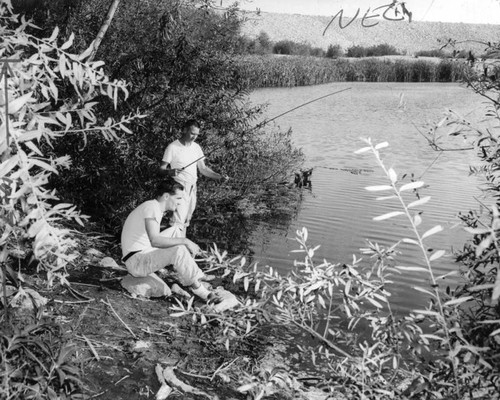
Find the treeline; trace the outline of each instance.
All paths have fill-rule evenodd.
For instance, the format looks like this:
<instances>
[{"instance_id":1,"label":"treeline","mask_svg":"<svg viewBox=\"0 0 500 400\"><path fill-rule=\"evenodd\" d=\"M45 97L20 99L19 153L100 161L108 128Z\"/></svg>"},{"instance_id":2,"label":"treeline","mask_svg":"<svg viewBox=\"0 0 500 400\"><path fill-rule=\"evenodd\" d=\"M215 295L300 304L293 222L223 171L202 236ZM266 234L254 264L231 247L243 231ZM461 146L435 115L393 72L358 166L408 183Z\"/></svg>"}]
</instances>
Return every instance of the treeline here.
<instances>
[{"instance_id":1,"label":"treeline","mask_svg":"<svg viewBox=\"0 0 500 400\"><path fill-rule=\"evenodd\" d=\"M320 47L316 47L306 42L296 42L292 40L286 40L272 41L269 36L265 31L261 31L256 38L250 38L243 35L238 38L236 48L238 53L242 55L262 55L271 54L322 57L330 58L349 57L353 58L374 57L393 55L408 55L405 50L398 50L393 46L386 43L370 46L353 45L345 49L338 44L331 44L325 49ZM418 57L459 58L466 58L471 56L465 50L451 52L440 49L423 49L411 55ZM487 55L477 55L481 58L487 58Z\"/></svg>"},{"instance_id":2,"label":"treeline","mask_svg":"<svg viewBox=\"0 0 500 400\"><path fill-rule=\"evenodd\" d=\"M470 67L466 63L455 60L443 60L436 62L415 59L407 60L398 60L364 59L354 60L340 59L334 60L325 58L290 56L284 57L254 56L240 57L237 62L242 79L252 88L313 85L334 82L356 81L373 82L455 82L461 80Z\"/></svg>"},{"instance_id":3,"label":"treeline","mask_svg":"<svg viewBox=\"0 0 500 400\"><path fill-rule=\"evenodd\" d=\"M271 54L336 58L344 56L351 57L362 57L392 55L399 55L404 54L389 44L382 44L368 47L358 46L352 46L345 50L339 44L330 44L326 50L320 47L315 47L306 42L297 42L289 40L272 41L266 32L261 31L259 35L253 39L243 36L239 37L237 45L237 53L244 55L262 55Z\"/></svg>"}]
</instances>

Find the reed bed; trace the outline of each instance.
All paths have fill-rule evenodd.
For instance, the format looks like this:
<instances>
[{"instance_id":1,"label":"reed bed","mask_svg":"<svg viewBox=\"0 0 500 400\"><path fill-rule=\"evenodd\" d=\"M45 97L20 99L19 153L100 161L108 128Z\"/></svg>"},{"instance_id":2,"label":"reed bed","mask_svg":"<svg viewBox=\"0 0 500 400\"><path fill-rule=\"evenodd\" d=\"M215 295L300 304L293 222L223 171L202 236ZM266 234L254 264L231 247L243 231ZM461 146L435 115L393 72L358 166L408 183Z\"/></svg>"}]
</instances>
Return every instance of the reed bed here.
<instances>
[{"instance_id":1,"label":"reed bed","mask_svg":"<svg viewBox=\"0 0 500 400\"><path fill-rule=\"evenodd\" d=\"M373 58L351 59L331 59L314 57L294 56L265 56L245 56L238 59L239 73L251 88L304 86L335 82L363 81L368 82L456 82L463 78L470 68L464 61L443 59L439 61L412 59L379 59Z\"/></svg>"}]
</instances>

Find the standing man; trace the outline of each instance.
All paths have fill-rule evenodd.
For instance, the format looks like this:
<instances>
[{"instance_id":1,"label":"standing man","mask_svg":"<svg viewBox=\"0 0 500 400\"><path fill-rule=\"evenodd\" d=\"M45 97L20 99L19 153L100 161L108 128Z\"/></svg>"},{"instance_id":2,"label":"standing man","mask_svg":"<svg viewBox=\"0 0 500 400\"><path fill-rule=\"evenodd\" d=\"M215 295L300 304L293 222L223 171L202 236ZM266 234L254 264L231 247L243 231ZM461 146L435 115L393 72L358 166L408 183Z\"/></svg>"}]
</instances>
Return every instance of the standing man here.
<instances>
[{"instance_id":1,"label":"standing man","mask_svg":"<svg viewBox=\"0 0 500 400\"><path fill-rule=\"evenodd\" d=\"M169 229L160 232L160 224L165 212L174 211L178 205L182 203L184 196L184 189L181 184L170 178L160 182L157 186L154 199L146 201L131 212L124 223L121 236L122 260L131 276L129 280L134 284L134 278L144 278L148 277L158 282L162 282L154 273L165 268L174 279L183 286L187 288L194 294L204 300L212 299L216 300L217 296L200 283L207 278L197 265L193 257L200 251L199 245L184 237L172 237ZM170 291L168 287L161 292L168 295ZM142 279L136 279L138 283Z\"/></svg>"},{"instance_id":2,"label":"standing man","mask_svg":"<svg viewBox=\"0 0 500 400\"><path fill-rule=\"evenodd\" d=\"M171 220L171 224L177 228L175 236L186 237L186 229L190 222L191 218L196 206L196 198L197 168L202 175L213 179L220 180L227 179L227 177L215 172L206 165L204 159L205 157L201 148L195 141L198 137L200 133L200 125L196 120L192 119L185 122L182 128L182 135L180 139L176 140L167 146L163 156L160 168L161 172L175 179L185 187L184 198L179 205Z\"/></svg>"}]
</instances>

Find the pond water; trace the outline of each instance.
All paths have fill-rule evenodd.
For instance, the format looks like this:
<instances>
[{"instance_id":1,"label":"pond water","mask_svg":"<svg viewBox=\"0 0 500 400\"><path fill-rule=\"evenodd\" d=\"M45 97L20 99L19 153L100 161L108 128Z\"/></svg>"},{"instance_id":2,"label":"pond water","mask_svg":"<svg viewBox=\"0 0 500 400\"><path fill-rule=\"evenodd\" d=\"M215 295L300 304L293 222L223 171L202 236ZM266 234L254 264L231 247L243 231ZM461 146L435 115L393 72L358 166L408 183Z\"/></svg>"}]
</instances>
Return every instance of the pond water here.
<instances>
[{"instance_id":1,"label":"pond water","mask_svg":"<svg viewBox=\"0 0 500 400\"><path fill-rule=\"evenodd\" d=\"M314 167L311 190L304 189L299 211L290 225L285 226L277 222L262 222L252 234L254 260L277 268L285 274L299 255L290 252L298 248L294 233L303 227L308 229L310 246L321 245L314 257L320 262L325 259L332 263L351 263L353 254L362 257L359 249L366 246L368 240L387 246L405 237L412 237L405 216L378 222L372 218L395 209L395 202L374 200L380 194L366 191L365 186L389 183L370 152L357 156L354 151L366 145L360 138L371 138L374 143L386 141L391 145L382 151L386 167L393 167L399 176L413 173L428 185L420 191L420 195L431 196L431 201L423 206L421 233L439 223L445 230L425 241L430 248L447 250L447 255L434 263L436 275L459 269L453 261L452 250L461 248L469 236L458 224L457 213L479 208L478 198L482 198L478 178L469 176L469 166L479 163L473 152L446 152L439 154L431 149L418 130L425 131L425 125L441 119L446 109L451 109L474 121L480 120L485 106L482 98L471 91L456 84L346 83L337 83L310 87L259 89L251 94L250 99L254 104L269 103L264 118L271 118L306 102L337 90L351 88L345 92L325 98L296 110L275 121L283 129L292 128L294 144L303 149L306 159L305 168ZM425 286L428 278L421 273L408 272L394 277L392 305L398 310L407 310L426 305L426 299L411 287L418 285ZM401 245L397 265L423 266L422 254L415 246ZM355 175L343 169L365 169L374 171ZM460 145L462 139L455 139L455 146ZM417 199L409 195L408 202Z\"/></svg>"}]
</instances>

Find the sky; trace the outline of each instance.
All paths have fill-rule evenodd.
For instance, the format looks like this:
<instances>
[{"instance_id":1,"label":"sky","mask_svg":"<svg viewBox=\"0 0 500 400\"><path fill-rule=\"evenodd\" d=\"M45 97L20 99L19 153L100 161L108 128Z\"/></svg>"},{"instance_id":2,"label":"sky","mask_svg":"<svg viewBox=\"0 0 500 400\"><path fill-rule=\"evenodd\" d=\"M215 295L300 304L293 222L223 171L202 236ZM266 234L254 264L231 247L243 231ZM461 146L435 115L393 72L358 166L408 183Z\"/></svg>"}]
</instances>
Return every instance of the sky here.
<instances>
[{"instance_id":1,"label":"sky","mask_svg":"<svg viewBox=\"0 0 500 400\"><path fill-rule=\"evenodd\" d=\"M412 12L414 21L431 21L500 24L500 0L405 0L406 9ZM258 8L264 12L333 16L343 9L345 16L354 16L359 8L359 15L360 19L370 7L371 11L380 6L390 4L393 0L238 0L239 8L254 11ZM223 5L233 4L235 0L221 0Z\"/></svg>"}]
</instances>

